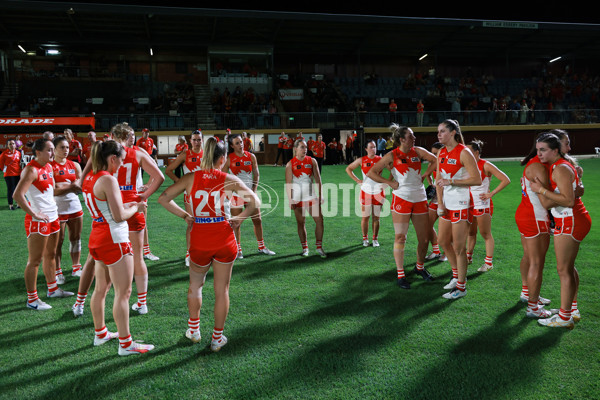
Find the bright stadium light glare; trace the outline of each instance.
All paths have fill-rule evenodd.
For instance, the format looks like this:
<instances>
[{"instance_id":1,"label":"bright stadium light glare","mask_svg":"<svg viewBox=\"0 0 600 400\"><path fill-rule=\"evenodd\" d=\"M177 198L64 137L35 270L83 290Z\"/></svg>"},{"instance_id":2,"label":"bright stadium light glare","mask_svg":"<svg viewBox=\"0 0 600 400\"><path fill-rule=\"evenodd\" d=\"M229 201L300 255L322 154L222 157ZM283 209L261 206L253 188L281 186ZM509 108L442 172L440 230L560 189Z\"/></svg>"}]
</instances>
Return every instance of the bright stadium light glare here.
<instances>
[{"instance_id":1,"label":"bright stadium light glare","mask_svg":"<svg viewBox=\"0 0 600 400\"><path fill-rule=\"evenodd\" d=\"M419 58L419 62L420 61L427 57L429 55L427 53L425 54Z\"/></svg>"},{"instance_id":2,"label":"bright stadium light glare","mask_svg":"<svg viewBox=\"0 0 600 400\"><path fill-rule=\"evenodd\" d=\"M27 53L25 49L19 44L18 47L22 52L26 54Z\"/></svg>"},{"instance_id":3,"label":"bright stadium light glare","mask_svg":"<svg viewBox=\"0 0 600 400\"><path fill-rule=\"evenodd\" d=\"M552 63L561 59L563 57L558 56L560 57L557 57L549 61L549 63Z\"/></svg>"}]
</instances>

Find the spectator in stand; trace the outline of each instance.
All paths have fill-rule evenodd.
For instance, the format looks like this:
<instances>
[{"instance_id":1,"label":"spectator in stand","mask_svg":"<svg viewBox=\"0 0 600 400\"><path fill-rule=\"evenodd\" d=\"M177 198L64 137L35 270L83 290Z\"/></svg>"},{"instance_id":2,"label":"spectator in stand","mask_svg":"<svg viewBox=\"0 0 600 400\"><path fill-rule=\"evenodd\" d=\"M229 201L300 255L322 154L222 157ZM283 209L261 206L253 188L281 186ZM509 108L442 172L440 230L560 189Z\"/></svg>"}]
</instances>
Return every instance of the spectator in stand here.
<instances>
[{"instance_id":1,"label":"spectator in stand","mask_svg":"<svg viewBox=\"0 0 600 400\"><path fill-rule=\"evenodd\" d=\"M398 107L394 99L391 99L390 104L389 102L390 121L391 123L396 122L396 115Z\"/></svg>"},{"instance_id":2,"label":"spectator in stand","mask_svg":"<svg viewBox=\"0 0 600 400\"><path fill-rule=\"evenodd\" d=\"M417 124L419 127L423 126L424 114L424 105L422 101L423 100L419 100L417 104Z\"/></svg>"},{"instance_id":3,"label":"spectator in stand","mask_svg":"<svg viewBox=\"0 0 600 400\"><path fill-rule=\"evenodd\" d=\"M520 124L527 124L527 120L529 112L529 108L525 99L523 99L521 103L520 114L519 113L520 120Z\"/></svg>"}]
</instances>

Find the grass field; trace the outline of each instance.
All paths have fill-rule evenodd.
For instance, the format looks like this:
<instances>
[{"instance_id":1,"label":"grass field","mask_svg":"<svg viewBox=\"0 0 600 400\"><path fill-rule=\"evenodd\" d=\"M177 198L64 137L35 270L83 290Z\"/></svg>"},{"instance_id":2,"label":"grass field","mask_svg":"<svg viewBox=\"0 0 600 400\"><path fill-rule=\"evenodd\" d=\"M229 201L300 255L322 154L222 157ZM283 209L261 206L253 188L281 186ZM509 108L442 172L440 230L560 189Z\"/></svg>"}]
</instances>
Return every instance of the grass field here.
<instances>
[{"instance_id":1,"label":"grass field","mask_svg":"<svg viewBox=\"0 0 600 400\"><path fill-rule=\"evenodd\" d=\"M426 266L437 280L427 283L408 272L412 290L398 289L392 253L393 229L390 216L382 218L379 248L362 248L359 218L352 211L344 217L343 196L331 192L325 222L324 247L329 257L323 260L316 255L312 219L307 222L311 256L303 259L293 216L285 216L283 201L264 217L265 242L277 256L258 255L250 221L241 226L245 259L236 262L231 285L231 308L224 332L230 343L217 354L209 350L213 306L212 277L210 273L204 291L204 307L201 317L202 342L195 345L183 336L187 327L187 271L183 263L185 241L183 221L167 213L152 197L149 209L150 248L161 260L148 263L150 277L147 315L131 315L132 338L157 345L154 352L141 356L118 357L117 342L99 347L92 346L94 330L87 297L85 314L76 320L70 310L75 298L47 300L54 307L45 313L27 310L23 272L27 257L22 211L7 211L5 182L0 182L0 229L2 236L0 319L0 399L94 398L307 399L585 399L600 398L600 305L598 260L600 235L596 224L600 221L600 159L582 160L586 192L583 198L593 220L592 230L583 243L576 264L580 274L579 306L582 318L573 331L545 328L525 316L526 305L518 301L521 284L518 263L523 252L513 215L520 199L520 167L517 162L496 162L513 182L494 198L493 232L496 240L495 269L483 274L475 271L483 261L483 240L479 238L468 278L468 296L452 302L441 297L451 274L448 263L428 262ZM558 307L560 290L551 244L545 269L542 295L552 299L552 307ZM284 168L262 166L261 182L275 189L282 201ZM328 184L350 183L343 166L323 166L323 181ZM413 270L416 240L411 226L407 245L406 270ZM106 301L108 330L116 330L110 311L112 304L112 290ZM64 289L77 291L77 279L68 275ZM41 299L45 300L45 280L40 270L38 285ZM89 218L86 213L84 239L89 233ZM63 260L69 255L65 244Z\"/></svg>"}]
</instances>

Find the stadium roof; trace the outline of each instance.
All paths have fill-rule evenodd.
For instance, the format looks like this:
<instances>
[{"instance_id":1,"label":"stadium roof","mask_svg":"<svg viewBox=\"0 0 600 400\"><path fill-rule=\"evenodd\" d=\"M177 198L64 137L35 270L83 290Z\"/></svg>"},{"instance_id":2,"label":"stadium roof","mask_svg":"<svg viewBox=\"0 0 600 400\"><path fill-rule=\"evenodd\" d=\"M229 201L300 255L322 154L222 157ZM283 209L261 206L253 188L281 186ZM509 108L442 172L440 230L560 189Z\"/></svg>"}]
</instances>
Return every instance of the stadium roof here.
<instances>
[{"instance_id":1,"label":"stadium roof","mask_svg":"<svg viewBox=\"0 0 600 400\"><path fill-rule=\"evenodd\" d=\"M589 21L582 15L575 20L561 11L559 17L528 17L518 4L509 5L518 16L512 18L506 14L511 10L485 12L488 16L469 13L460 18L453 16L461 14L437 10L446 17L424 17L420 13L432 15L435 10L410 11L398 6L404 15L390 15L387 10L349 11L345 12L335 11L324 3L319 12L309 12L298 7L270 11L256 10L205 8L179 6L176 1L162 2L170 6L138 5L121 2L117 4L105 4L98 2L0 1L0 49L16 49L18 44L28 50L45 45L56 45L70 51L88 51L92 48L102 51L118 51L153 48L155 52L167 50L196 52L206 48L230 46L258 46L276 49L277 54L347 56L394 55L417 58L425 54L448 58L483 58L548 60L558 57L591 60L600 59L600 25Z\"/></svg>"}]
</instances>

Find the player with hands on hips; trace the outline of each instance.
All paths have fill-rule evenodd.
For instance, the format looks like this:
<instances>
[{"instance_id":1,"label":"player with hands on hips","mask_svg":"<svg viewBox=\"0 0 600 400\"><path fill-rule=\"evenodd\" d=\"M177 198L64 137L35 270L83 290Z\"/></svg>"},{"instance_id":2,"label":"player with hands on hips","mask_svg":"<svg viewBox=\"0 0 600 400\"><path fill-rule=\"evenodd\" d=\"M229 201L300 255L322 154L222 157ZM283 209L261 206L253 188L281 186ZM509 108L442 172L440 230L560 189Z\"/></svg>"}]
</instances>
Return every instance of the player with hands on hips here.
<instances>
[{"instance_id":1,"label":"player with hands on hips","mask_svg":"<svg viewBox=\"0 0 600 400\"><path fill-rule=\"evenodd\" d=\"M213 272L215 297L214 314L214 326L211 342L211 351L219 351L227 342L227 338L222 334L229 309L229 288L233 265L237 257L237 245L234 229L238 228L241 222L254 214L260 205L257 195L236 176L222 171L227 157L227 145L223 142L212 137L207 139L200 170L185 175L161 194L158 201L171 213L186 221L186 229L190 226L190 282L187 296L189 316L186 337L195 342L201 341L200 326L200 310L202 306L202 290L207 274L212 266ZM244 199L246 206L238 215L228 218L225 208L226 197L231 196L233 192ZM177 205L174 200L184 191L189 198L191 213Z\"/></svg>"}]
</instances>

